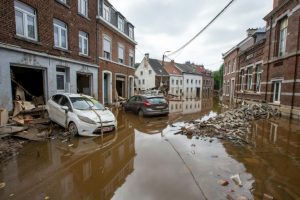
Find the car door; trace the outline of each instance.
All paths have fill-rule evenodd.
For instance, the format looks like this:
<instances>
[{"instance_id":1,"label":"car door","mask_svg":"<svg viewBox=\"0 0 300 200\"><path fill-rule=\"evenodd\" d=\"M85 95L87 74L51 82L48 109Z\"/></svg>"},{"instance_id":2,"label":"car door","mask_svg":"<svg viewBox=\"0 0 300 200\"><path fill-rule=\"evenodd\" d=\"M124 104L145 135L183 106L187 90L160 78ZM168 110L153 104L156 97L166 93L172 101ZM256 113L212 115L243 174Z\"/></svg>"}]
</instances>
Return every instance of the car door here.
<instances>
[{"instance_id":1,"label":"car door","mask_svg":"<svg viewBox=\"0 0 300 200\"><path fill-rule=\"evenodd\" d=\"M133 111L133 107L135 100L136 96L134 96L130 98L126 104L127 105L125 105L127 110Z\"/></svg>"},{"instance_id":2,"label":"car door","mask_svg":"<svg viewBox=\"0 0 300 200\"><path fill-rule=\"evenodd\" d=\"M59 102L62 96L63 95L58 94L53 96L52 97L48 102L48 110L49 116L51 120L57 122L57 120L59 109Z\"/></svg>"},{"instance_id":3,"label":"car door","mask_svg":"<svg viewBox=\"0 0 300 200\"><path fill-rule=\"evenodd\" d=\"M134 112L138 112L140 108L144 107L143 106L143 98L141 96L137 96L134 103L135 104L134 107Z\"/></svg>"},{"instance_id":4,"label":"car door","mask_svg":"<svg viewBox=\"0 0 300 200\"><path fill-rule=\"evenodd\" d=\"M57 114L57 119L59 124L65 127L67 126L66 121L68 113L64 112L66 111L62 109L63 106L67 106L70 112L71 110L71 105L69 100L66 96L62 96L59 102L59 106Z\"/></svg>"}]
</instances>

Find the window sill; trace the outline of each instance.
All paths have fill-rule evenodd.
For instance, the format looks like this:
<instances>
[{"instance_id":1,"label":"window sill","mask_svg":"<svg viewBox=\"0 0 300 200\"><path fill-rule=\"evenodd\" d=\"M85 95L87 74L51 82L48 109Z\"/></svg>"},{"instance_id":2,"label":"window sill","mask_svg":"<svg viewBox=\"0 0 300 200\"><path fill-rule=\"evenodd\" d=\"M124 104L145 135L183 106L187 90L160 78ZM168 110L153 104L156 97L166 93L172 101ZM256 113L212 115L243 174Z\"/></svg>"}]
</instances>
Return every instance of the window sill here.
<instances>
[{"instance_id":1,"label":"window sill","mask_svg":"<svg viewBox=\"0 0 300 200\"><path fill-rule=\"evenodd\" d=\"M80 13L77 13L79 16L87 20L91 21L91 19L87 16L84 15Z\"/></svg>"},{"instance_id":2,"label":"window sill","mask_svg":"<svg viewBox=\"0 0 300 200\"><path fill-rule=\"evenodd\" d=\"M91 58L91 56L79 53L79 56L86 58L92 59Z\"/></svg>"},{"instance_id":3,"label":"window sill","mask_svg":"<svg viewBox=\"0 0 300 200\"><path fill-rule=\"evenodd\" d=\"M24 37L16 35L15 34L14 38L25 41L31 43L38 45L43 45L41 43L36 40L31 39Z\"/></svg>"},{"instance_id":4,"label":"window sill","mask_svg":"<svg viewBox=\"0 0 300 200\"><path fill-rule=\"evenodd\" d=\"M70 50L59 47L53 46L53 49L61 51L68 53L72 53L71 52Z\"/></svg>"},{"instance_id":5,"label":"window sill","mask_svg":"<svg viewBox=\"0 0 300 200\"><path fill-rule=\"evenodd\" d=\"M70 9L70 6L67 4L59 0L56 0L57 3L63 6L68 9Z\"/></svg>"}]
</instances>

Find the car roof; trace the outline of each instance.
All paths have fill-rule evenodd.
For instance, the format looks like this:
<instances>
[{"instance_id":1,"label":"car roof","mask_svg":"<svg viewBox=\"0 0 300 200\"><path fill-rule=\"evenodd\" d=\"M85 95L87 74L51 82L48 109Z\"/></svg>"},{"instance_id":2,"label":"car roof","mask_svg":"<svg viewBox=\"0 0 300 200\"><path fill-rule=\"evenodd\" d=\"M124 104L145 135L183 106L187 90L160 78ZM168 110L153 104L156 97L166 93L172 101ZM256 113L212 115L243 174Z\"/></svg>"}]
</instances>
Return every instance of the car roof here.
<instances>
[{"instance_id":1,"label":"car roof","mask_svg":"<svg viewBox=\"0 0 300 200\"><path fill-rule=\"evenodd\" d=\"M162 95L138 95L146 98L164 98L164 96Z\"/></svg>"},{"instance_id":2,"label":"car roof","mask_svg":"<svg viewBox=\"0 0 300 200\"><path fill-rule=\"evenodd\" d=\"M93 97L83 94L69 93L58 93L54 95L62 95L66 96L70 98L71 97L80 97L93 98Z\"/></svg>"}]
</instances>

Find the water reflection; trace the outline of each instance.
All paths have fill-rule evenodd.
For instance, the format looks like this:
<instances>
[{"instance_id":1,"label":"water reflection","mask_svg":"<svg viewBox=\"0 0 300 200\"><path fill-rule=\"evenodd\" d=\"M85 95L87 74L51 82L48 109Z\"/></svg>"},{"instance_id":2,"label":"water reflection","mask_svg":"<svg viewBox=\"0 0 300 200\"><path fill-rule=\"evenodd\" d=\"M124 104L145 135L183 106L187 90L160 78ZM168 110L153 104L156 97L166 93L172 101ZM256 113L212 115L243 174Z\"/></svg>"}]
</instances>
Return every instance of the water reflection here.
<instances>
[{"instance_id":1,"label":"water reflection","mask_svg":"<svg viewBox=\"0 0 300 200\"><path fill-rule=\"evenodd\" d=\"M180 100L173 100L169 101L169 109L171 114L174 113L189 114L196 113L198 112L211 110L213 106L213 100L212 98L206 99L201 99L191 98L193 99L186 98L188 99Z\"/></svg>"},{"instance_id":2,"label":"water reflection","mask_svg":"<svg viewBox=\"0 0 300 200\"><path fill-rule=\"evenodd\" d=\"M241 163L243 163L248 173L252 174L254 182L251 189L253 196L257 199L262 199L264 193L272 196L276 199L283 199L287 200L298 199L300 198L300 176L299 172L300 168L300 142L299 125L294 121L289 121L285 119L281 119L279 120L254 122L252 131L249 136L251 144L253 144L253 147L246 148L235 146L229 143L225 143L224 146L228 154Z\"/></svg>"},{"instance_id":3,"label":"water reflection","mask_svg":"<svg viewBox=\"0 0 300 200\"><path fill-rule=\"evenodd\" d=\"M47 195L52 199L110 199L113 195L116 189L124 183L127 176L134 171L135 143L135 139L133 129L127 128L126 132L122 131L108 135L103 138L78 138L73 140L71 144L66 144L59 142L48 142L44 144L38 143L35 145L31 145L25 148L21 155L15 157L13 162L9 162L7 166L2 168L0 179L7 183L5 190L0 190L0 199L7 199L10 194L14 194L14 199L44 199Z\"/></svg>"}]
</instances>

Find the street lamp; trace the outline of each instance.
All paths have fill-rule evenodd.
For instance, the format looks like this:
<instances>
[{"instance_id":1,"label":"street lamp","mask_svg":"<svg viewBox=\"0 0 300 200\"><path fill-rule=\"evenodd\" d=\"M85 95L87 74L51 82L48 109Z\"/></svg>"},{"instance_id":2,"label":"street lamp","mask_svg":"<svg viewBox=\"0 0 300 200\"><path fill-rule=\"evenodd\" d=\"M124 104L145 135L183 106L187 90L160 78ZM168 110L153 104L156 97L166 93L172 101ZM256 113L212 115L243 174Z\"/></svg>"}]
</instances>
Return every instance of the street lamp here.
<instances>
[{"instance_id":1,"label":"street lamp","mask_svg":"<svg viewBox=\"0 0 300 200\"><path fill-rule=\"evenodd\" d=\"M163 54L162 61L162 65L164 68L164 62L165 54L170 52L172 51L165 51Z\"/></svg>"}]
</instances>

